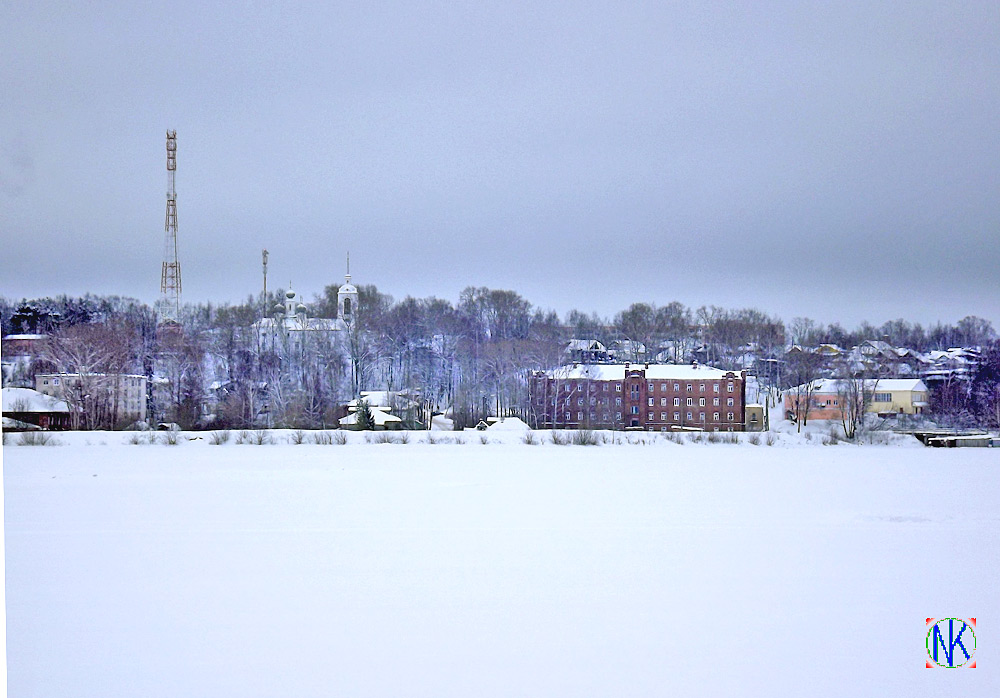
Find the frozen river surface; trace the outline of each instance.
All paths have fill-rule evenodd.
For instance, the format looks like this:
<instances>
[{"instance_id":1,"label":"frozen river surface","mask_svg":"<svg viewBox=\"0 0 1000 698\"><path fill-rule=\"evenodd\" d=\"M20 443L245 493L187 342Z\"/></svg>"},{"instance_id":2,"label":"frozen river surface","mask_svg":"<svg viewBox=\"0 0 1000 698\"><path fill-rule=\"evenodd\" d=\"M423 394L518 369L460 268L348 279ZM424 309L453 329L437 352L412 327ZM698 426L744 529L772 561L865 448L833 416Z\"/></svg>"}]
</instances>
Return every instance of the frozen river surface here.
<instances>
[{"instance_id":1,"label":"frozen river surface","mask_svg":"<svg viewBox=\"0 0 1000 698\"><path fill-rule=\"evenodd\" d=\"M607 445L599 447L459 444L214 446L195 441L177 446L88 445L4 448L9 695L16 697L493 696L999 696L1000 685L1000 452L994 449L946 450L881 446ZM978 617L975 670L925 670L925 617Z\"/></svg>"}]
</instances>

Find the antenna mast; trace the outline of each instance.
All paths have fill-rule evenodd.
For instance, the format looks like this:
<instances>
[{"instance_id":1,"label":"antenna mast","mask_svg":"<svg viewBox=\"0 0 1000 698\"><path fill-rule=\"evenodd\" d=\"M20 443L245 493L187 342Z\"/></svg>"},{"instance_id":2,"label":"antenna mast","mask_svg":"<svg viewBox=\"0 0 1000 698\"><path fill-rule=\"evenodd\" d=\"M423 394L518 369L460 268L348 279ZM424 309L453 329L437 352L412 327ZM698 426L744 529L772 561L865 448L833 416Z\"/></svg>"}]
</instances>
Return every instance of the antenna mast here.
<instances>
[{"instance_id":1,"label":"antenna mast","mask_svg":"<svg viewBox=\"0 0 1000 698\"><path fill-rule=\"evenodd\" d=\"M266 305L267 299L267 282L268 256L268 250L263 248L262 253L263 286L263 300Z\"/></svg>"},{"instance_id":2,"label":"antenna mast","mask_svg":"<svg viewBox=\"0 0 1000 698\"><path fill-rule=\"evenodd\" d=\"M166 142L168 182L165 222L164 252L161 275L160 322L178 322L180 315L181 271L178 256L176 195L175 186L176 156L176 131L166 131Z\"/></svg>"}]
</instances>

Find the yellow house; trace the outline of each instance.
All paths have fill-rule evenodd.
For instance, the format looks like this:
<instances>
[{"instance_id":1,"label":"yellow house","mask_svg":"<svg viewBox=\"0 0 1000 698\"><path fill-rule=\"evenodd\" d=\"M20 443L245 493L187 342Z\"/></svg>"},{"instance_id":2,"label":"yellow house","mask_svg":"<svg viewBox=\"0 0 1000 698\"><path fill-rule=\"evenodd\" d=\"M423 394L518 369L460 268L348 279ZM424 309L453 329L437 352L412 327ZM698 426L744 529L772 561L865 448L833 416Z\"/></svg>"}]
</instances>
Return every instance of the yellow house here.
<instances>
[{"instance_id":1,"label":"yellow house","mask_svg":"<svg viewBox=\"0 0 1000 698\"><path fill-rule=\"evenodd\" d=\"M928 389L921 379L869 379L864 381L864 389L869 398L866 412L877 413L884 416L891 414L921 414L928 406ZM785 391L785 412L790 420L796 412L796 400L803 400L807 394L809 398L808 420L840 420L843 416L843 410L840 381L833 379L821 379L813 382L809 390L804 390L802 385Z\"/></svg>"},{"instance_id":2,"label":"yellow house","mask_svg":"<svg viewBox=\"0 0 1000 698\"><path fill-rule=\"evenodd\" d=\"M745 424L745 431L764 431L766 427L766 422L764 406L761 404L747 404L745 408L746 421Z\"/></svg>"},{"instance_id":3,"label":"yellow house","mask_svg":"<svg viewBox=\"0 0 1000 698\"><path fill-rule=\"evenodd\" d=\"M921 379L881 379L874 383L872 399L868 411L885 415L892 413L921 414L928 405L928 389Z\"/></svg>"}]
</instances>

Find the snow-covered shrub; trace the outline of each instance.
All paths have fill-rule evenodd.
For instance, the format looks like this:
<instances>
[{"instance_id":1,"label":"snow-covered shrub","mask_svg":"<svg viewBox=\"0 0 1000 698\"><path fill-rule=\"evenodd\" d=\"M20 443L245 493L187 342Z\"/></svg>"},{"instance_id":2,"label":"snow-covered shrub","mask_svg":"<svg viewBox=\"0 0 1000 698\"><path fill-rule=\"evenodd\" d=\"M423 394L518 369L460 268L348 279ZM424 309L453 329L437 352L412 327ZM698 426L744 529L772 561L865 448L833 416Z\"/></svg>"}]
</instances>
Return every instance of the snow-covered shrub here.
<instances>
[{"instance_id":1,"label":"snow-covered shrub","mask_svg":"<svg viewBox=\"0 0 1000 698\"><path fill-rule=\"evenodd\" d=\"M706 438L707 442L712 444L719 443L723 442L723 437L721 433L715 432L709 432Z\"/></svg>"},{"instance_id":2,"label":"snow-covered shrub","mask_svg":"<svg viewBox=\"0 0 1000 698\"><path fill-rule=\"evenodd\" d=\"M490 443L488 437L484 434L479 436L479 440L482 445L486 445Z\"/></svg>"},{"instance_id":3,"label":"snow-covered shrub","mask_svg":"<svg viewBox=\"0 0 1000 698\"><path fill-rule=\"evenodd\" d=\"M557 430L553 430L551 434L551 439L553 444L558 445L568 445L570 442L570 437Z\"/></svg>"},{"instance_id":4,"label":"snow-covered shrub","mask_svg":"<svg viewBox=\"0 0 1000 698\"><path fill-rule=\"evenodd\" d=\"M347 436L345 432L339 430L333 434L333 440L336 445L345 445L347 442Z\"/></svg>"},{"instance_id":5,"label":"snow-covered shrub","mask_svg":"<svg viewBox=\"0 0 1000 698\"><path fill-rule=\"evenodd\" d=\"M537 445L538 442L533 431L526 431L522 439L522 443L529 445Z\"/></svg>"},{"instance_id":6,"label":"snow-covered shrub","mask_svg":"<svg viewBox=\"0 0 1000 698\"><path fill-rule=\"evenodd\" d=\"M250 433L246 430L240 430L236 436L235 443L239 445L249 443L250 437Z\"/></svg>"},{"instance_id":7,"label":"snow-covered shrub","mask_svg":"<svg viewBox=\"0 0 1000 698\"><path fill-rule=\"evenodd\" d=\"M776 442L777 438L774 434L770 433L769 432L766 438L766 445L769 446L773 446Z\"/></svg>"},{"instance_id":8,"label":"snow-covered shrub","mask_svg":"<svg viewBox=\"0 0 1000 698\"><path fill-rule=\"evenodd\" d=\"M255 445L263 445L271 443L270 437L267 431L258 429L250 433L248 443Z\"/></svg>"},{"instance_id":9,"label":"snow-covered shrub","mask_svg":"<svg viewBox=\"0 0 1000 698\"><path fill-rule=\"evenodd\" d=\"M179 436L178 432L171 430L162 433L161 437L163 445L177 445L179 442Z\"/></svg>"},{"instance_id":10,"label":"snow-covered shrub","mask_svg":"<svg viewBox=\"0 0 1000 698\"><path fill-rule=\"evenodd\" d=\"M432 445L438 444L439 443L432 432L429 431L426 438L425 443Z\"/></svg>"},{"instance_id":11,"label":"snow-covered shrub","mask_svg":"<svg viewBox=\"0 0 1000 698\"><path fill-rule=\"evenodd\" d=\"M865 433L859 441L866 442L869 444L878 445L889 445L891 438L891 433L883 431L870 431Z\"/></svg>"},{"instance_id":12,"label":"snow-covered shrub","mask_svg":"<svg viewBox=\"0 0 1000 698\"><path fill-rule=\"evenodd\" d=\"M752 445L758 446L761 442L761 436L759 432L754 432L747 437L747 441Z\"/></svg>"},{"instance_id":13,"label":"snow-covered shrub","mask_svg":"<svg viewBox=\"0 0 1000 698\"><path fill-rule=\"evenodd\" d=\"M221 445L228 442L230 437L230 432L227 430L218 430L212 432L209 436L209 444L214 445Z\"/></svg>"},{"instance_id":14,"label":"snow-covered shrub","mask_svg":"<svg viewBox=\"0 0 1000 698\"><path fill-rule=\"evenodd\" d=\"M43 432L26 431L22 432L18 440L18 445L23 446L36 446L55 445L58 443L50 434Z\"/></svg>"},{"instance_id":15,"label":"snow-covered shrub","mask_svg":"<svg viewBox=\"0 0 1000 698\"><path fill-rule=\"evenodd\" d=\"M407 431L403 431L399 433L398 439L398 443L403 444L408 444L410 440L410 436Z\"/></svg>"},{"instance_id":16,"label":"snow-covered shrub","mask_svg":"<svg viewBox=\"0 0 1000 698\"><path fill-rule=\"evenodd\" d=\"M466 442L464 437L462 436L456 436L456 437L454 441L455 444L464 445Z\"/></svg>"},{"instance_id":17,"label":"snow-covered shrub","mask_svg":"<svg viewBox=\"0 0 1000 698\"><path fill-rule=\"evenodd\" d=\"M580 429L573 432L571 439L573 445L595 446L599 444L596 432L589 429Z\"/></svg>"},{"instance_id":18,"label":"snow-covered shrub","mask_svg":"<svg viewBox=\"0 0 1000 698\"><path fill-rule=\"evenodd\" d=\"M390 432L382 431L381 432L369 433L365 435L366 443L385 444L395 444L400 442Z\"/></svg>"},{"instance_id":19,"label":"snow-covered shrub","mask_svg":"<svg viewBox=\"0 0 1000 698\"><path fill-rule=\"evenodd\" d=\"M333 438L328 432L324 431L318 431L313 434L313 443L317 445L331 445L333 442Z\"/></svg>"},{"instance_id":20,"label":"snow-covered shrub","mask_svg":"<svg viewBox=\"0 0 1000 698\"><path fill-rule=\"evenodd\" d=\"M292 432L289 437L291 443L295 445L300 445L304 444L306 440L306 436L303 430L299 429Z\"/></svg>"},{"instance_id":21,"label":"snow-covered shrub","mask_svg":"<svg viewBox=\"0 0 1000 698\"><path fill-rule=\"evenodd\" d=\"M824 445L832 445L838 443L842 440L841 431L838 431L838 427L834 425L835 426L831 426L825 439L824 440Z\"/></svg>"}]
</instances>

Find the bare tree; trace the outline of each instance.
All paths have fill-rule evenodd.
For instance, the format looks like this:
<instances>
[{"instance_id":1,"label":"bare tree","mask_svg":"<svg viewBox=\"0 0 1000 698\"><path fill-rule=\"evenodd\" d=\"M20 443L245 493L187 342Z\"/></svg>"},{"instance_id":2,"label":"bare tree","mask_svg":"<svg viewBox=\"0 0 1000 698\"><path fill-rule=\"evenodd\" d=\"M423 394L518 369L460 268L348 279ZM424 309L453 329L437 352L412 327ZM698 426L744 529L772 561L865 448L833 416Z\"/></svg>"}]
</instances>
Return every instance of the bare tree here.
<instances>
[{"instance_id":1,"label":"bare tree","mask_svg":"<svg viewBox=\"0 0 1000 698\"><path fill-rule=\"evenodd\" d=\"M812 397L816 389L822 365L822 358L814 351L797 349L788 355L788 369L787 378L791 383L789 394L792 404L791 417L795 420L798 432L807 424L812 405Z\"/></svg>"},{"instance_id":2,"label":"bare tree","mask_svg":"<svg viewBox=\"0 0 1000 698\"><path fill-rule=\"evenodd\" d=\"M836 380L837 392L841 414L841 421L846 440L854 440L859 432L864 429L865 416L872 402L878 382L878 378L868 378L863 375L855 376L846 373Z\"/></svg>"}]
</instances>

